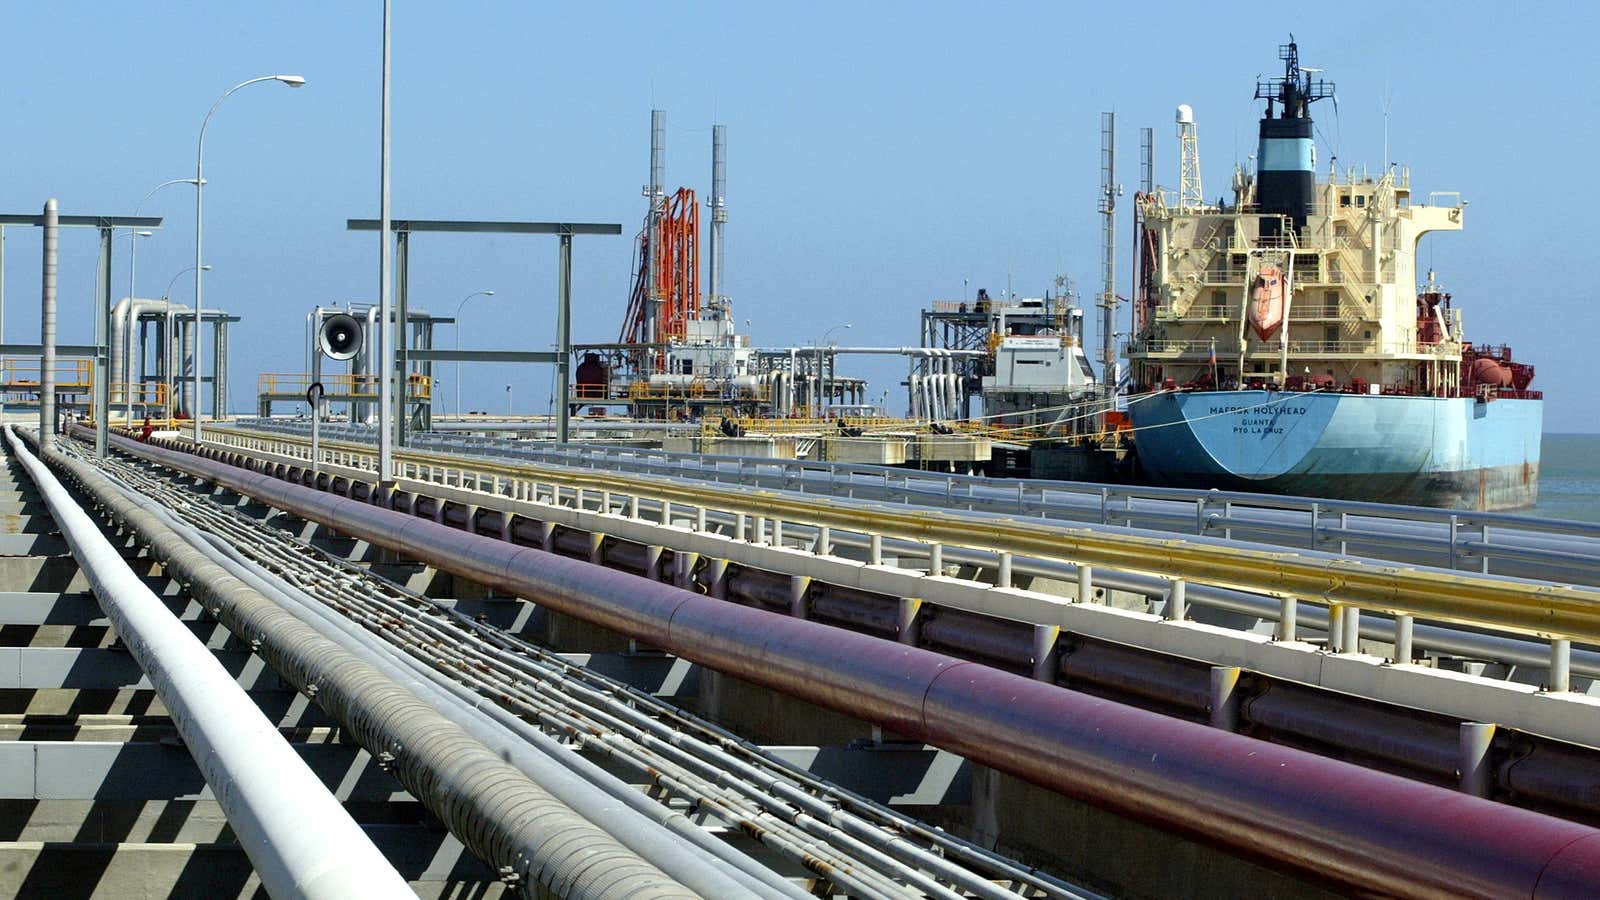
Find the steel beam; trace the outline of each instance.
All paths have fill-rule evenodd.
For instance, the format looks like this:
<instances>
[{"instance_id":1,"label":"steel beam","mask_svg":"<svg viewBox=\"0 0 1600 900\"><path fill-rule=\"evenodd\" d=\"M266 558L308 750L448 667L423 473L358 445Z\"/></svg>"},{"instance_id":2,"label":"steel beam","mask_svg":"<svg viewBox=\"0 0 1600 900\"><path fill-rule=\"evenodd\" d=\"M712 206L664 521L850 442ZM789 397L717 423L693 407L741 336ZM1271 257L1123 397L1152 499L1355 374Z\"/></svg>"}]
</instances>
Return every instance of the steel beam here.
<instances>
[{"instance_id":1,"label":"steel beam","mask_svg":"<svg viewBox=\"0 0 1600 900\"><path fill-rule=\"evenodd\" d=\"M563 357L562 354L546 351L486 350L425 349L413 349L407 354L412 361L441 362L458 361L479 362L532 363L559 363Z\"/></svg>"},{"instance_id":2,"label":"steel beam","mask_svg":"<svg viewBox=\"0 0 1600 900\"><path fill-rule=\"evenodd\" d=\"M572 235L621 235L621 224L462 220L404 220L392 219L389 228L396 234L410 232L537 234ZM379 221L374 219L348 219L347 230L358 231L373 231L379 229ZM30 224L7 222L0 217L0 224Z\"/></svg>"},{"instance_id":3,"label":"steel beam","mask_svg":"<svg viewBox=\"0 0 1600 900\"><path fill-rule=\"evenodd\" d=\"M126 228L153 229L162 227L163 217L68 215L60 215L58 225L63 227ZM37 226L41 227L45 224L43 215L29 214L0 214L0 226Z\"/></svg>"}]
</instances>

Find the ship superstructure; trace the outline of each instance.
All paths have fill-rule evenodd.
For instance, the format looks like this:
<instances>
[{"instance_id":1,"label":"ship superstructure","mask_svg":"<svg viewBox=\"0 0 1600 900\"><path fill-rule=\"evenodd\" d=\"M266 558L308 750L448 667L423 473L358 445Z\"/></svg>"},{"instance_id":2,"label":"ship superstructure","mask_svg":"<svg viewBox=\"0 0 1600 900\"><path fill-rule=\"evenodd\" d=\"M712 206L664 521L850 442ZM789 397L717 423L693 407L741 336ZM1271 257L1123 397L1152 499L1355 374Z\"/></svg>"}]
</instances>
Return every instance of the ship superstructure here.
<instances>
[{"instance_id":1,"label":"ship superstructure","mask_svg":"<svg viewBox=\"0 0 1600 900\"><path fill-rule=\"evenodd\" d=\"M941 351L959 351L970 355L945 358L933 356L920 360L909 381L912 417L939 419L972 419L972 397L982 399L981 418L997 429L1034 430L1055 436L1096 432L1101 427L1094 414L1101 406L1102 389L1084 349L1084 313L1067 289L1064 278L1059 280L1058 293L1036 298L992 298L981 288L973 301L937 301L922 313L921 346Z\"/></svg>"},{"instance_id":2,"label":"ship superstructure","mask_svg":"<svg viewBox=\"0 0 1600 900\"><path fill-rule=\"evenodd\" d=\"M1198 188L1198 147L1192 112L1181 106L1178 117L1185 165L1178 192L1150 191L1137 198L1140 242L1133 339L1126 348L1136 395L1130 406L1141 463L1157 481L1486 508L1525 506L1536 496L1540 399L1528 387L1534 369L1513 361L1509 349L1476 347L1465 339L1462 314L1430 274L1420 287L1416 260L1419 241L1429 233L1462 230L1467 204L1454 193L1414 198L1409 170L1391 165L1375 175L1330 166L1319 180L1310 109L1333 94L1333 85L1299 64L1298 47L1293 42L1280 48L1284 75L1257 83L1255 97L1265 101L1254 171L1235 169L1233 203L1206 203Z\"/></svg>"}]
</instances>

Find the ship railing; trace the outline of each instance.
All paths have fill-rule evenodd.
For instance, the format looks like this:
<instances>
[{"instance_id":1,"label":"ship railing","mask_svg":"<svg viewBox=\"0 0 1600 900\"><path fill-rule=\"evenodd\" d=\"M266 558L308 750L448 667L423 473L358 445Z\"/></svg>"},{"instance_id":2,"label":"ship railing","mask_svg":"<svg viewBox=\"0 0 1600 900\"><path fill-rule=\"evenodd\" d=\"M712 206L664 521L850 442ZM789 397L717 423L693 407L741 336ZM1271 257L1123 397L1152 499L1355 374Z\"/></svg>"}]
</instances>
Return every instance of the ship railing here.
<instances>
[{"instance_id":1,"label":"ship railing","mask_svg":"<svg viewBox=\"0 0 1600 900\"><path fill-rule=\"evenodd\" d=\"M1204 305L1193 305L1180 315L1173 311L1168 307L1163 308L1169 313L1164 318L1229 320L1235 316L1238 308L1232 305L1208 304Z\"/></svg>"},{"instance_id":2,"label":"ship railing","mask_svg":"<svg viewBox=\"0 0 1600 900\"><path fill-rule=\"evenodd\" d=\"M1379 342L1366 340L1349 341L1341 340L1328 341L1324 340L1290 340L1289 345L1289 353L1294 354L1328 353L1337 354L1370 354L1378 352Z\"/></svg>"}]
</instances>

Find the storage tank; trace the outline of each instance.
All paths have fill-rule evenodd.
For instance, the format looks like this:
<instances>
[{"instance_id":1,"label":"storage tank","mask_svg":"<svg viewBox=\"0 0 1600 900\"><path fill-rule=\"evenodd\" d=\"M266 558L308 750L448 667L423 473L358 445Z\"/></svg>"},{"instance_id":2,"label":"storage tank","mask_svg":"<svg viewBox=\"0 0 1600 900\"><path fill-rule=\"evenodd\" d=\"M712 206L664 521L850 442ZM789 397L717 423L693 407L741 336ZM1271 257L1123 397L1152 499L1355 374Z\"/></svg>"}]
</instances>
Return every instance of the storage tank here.
<instances>
[{"instance_id":1,"label":"storage tank","mask_svg":"<svg viewBox=\"0 0 1600 900\"><path fill-rule=\"evenodd\" d=\"M598 354L587 353L575 371L575 399L600 399L605 397L609 376L609 369L601 360Z\"/></svg>"},{"instance_id":2,"label":"storage tank","mask_svg":"<svg viewBox=\"0 0 1600 900\"><path fill-rule=\"evenodd\" d=\"M1482 357L1473 360L1470 369L1470 382L1474 385L1486 385L1502 388L1511 386L1513 382L1512 372L1506 367L1492 359Z\"/></svg>"}]
</instances>

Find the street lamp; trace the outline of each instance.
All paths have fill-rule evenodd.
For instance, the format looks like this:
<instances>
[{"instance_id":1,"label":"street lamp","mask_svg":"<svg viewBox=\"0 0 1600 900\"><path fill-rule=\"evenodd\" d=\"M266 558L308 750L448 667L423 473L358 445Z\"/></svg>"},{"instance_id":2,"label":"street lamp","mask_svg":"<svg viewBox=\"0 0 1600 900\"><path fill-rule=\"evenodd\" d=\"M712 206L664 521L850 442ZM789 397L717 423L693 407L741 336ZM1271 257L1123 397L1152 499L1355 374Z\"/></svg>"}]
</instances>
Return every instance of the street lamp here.
<instances>
[{"instance_id":1,"label":"street lamp","mask_svg":"<svg viewBox=\"0 0 1600 900\"><path fill-rule=\"evenodd\" d=\"M131 328L134 287L134 272L136 261L137 238L147 238L153 235L153 230L130 230L122 235L130 238L130 269L128 298L129 332L125 340L126 361L128 373L124 379L124 392L127 405L127 419L131 424L133 403L131 391L131 354L133 342L131 335ZM114 382L115 372L108 372L106 376ZM112 394L108 391L108 405L112 400ZM114 335L108 334L106 339L111 340ZM137 205L133 214L137 215L138 210Z\"/></svg>"},{"instance_id":2,"label":"street lamp","mask_svg":"<svg viewBox=\"0 0 1600 900\"><path fill-rule=\"evenodd\" d=\"M223 93L211 107L202 123L197 144L195 185L196 189L195 261L194 270L194 320L195 324L193 388L195 408L192 412L193 441L197 448L202 440L200 408L202 404L201 391L201 360L203 343L202 316L202 275L205 270L202 261L203 188L205 184L203 176L203 152L205 132L210 119L222 102L235 92L250 85L274 80L293 88L303 87L306 82L303 76L284 74L257 77L241 82Z\"/></svg>"},{"instance_id":3,"label":"street lamp","mask_svg":"<svg viewBox=\"0 0 1600 900\"><path fill-rule=\"evenodd\" d=\"M455 350L460 351L461 316L463 307L467 301L477 296L487 296L491 297L495 295L494 290L483 290L470 293L458 303L454 326L455 338ZM461 416L460 403L460 363L458 359L454 365L455 395L455 411L457 416Z\"/></svg>"},{"instance_id":4,"label":"street lamp","mask_svg":"<svg viewBox=\"0 0 1600 900\"><path fill-rule=\"evenodd\" d=\"M135 289L136 254L137 240L130 243L129 297L128 319L125 334L125 354L124 359L127 366L127 372L125 376L126 419L131 423L133 414L132 375L133 328L134 322L133 301L136 296ZM196 179L179 178L169 180L155 186L134 207L134 215L137 216L144 202L148 201L154 194L166 187L176 184L197 184ZM153 232L143 231L135 234L148 237Z\"/></svg>"},{"instance_id":5,"label":"street lamp","mask_svg":"<svg viewBox=\"0 0 1600 900\"><path fill-rule=\"evenodd\" d=\"M824 347L828 346L828 338L834 331L853 328L850 323L840 323L831 327L824 332L822 338L815 346L815 371L813 375L812 408L810 412L814 415L819 415L824 405L823 393L827 390L827 381L824 376Z\"/></svg>"},{"instance_id":6,"label":"street lamp","mask_svg":"<svg viewBox=\"0 0 1600 900\"><path fill-rule=\"evenodd\" d=\"M509 420L512 415L513 386L507 383L505 387L507 399L507 419Z\"/></svg>"},{"instance_id":7,"label":"street lamp","mask_svg":"<svg viewBox=\"0 0 1600 900\"><path fill-rule=\"evenodd\" d=\"M163 303L162 336L163 346L160 351L163 359L167 358L174 335L167 332L176 330L169 327L174 324L171 319L170 306L170 294L178 279L194 271L195 267L191 266L181 270L173 276L161 297ZM180 347L178 363L180 370L176 375L171 371L172 367L168 366L166 387L168 392L168 406L172 405L172 393L174 385L181 377L181 349ZM200 268L204 271L210 271L213 267L207 264ZM198 360L195 367L198 371Z\"/></svg>"}]
</instances>

